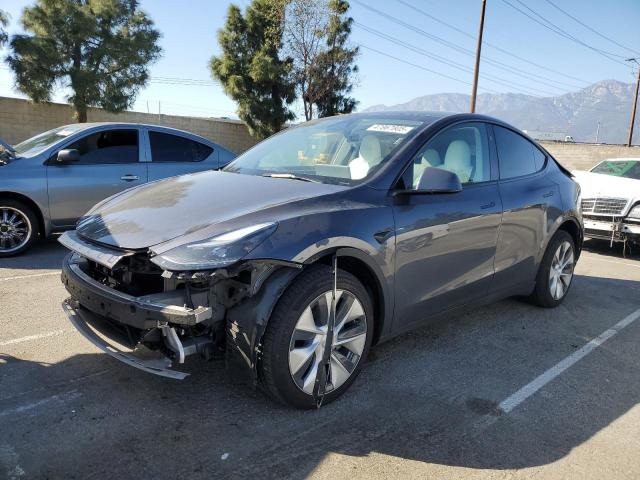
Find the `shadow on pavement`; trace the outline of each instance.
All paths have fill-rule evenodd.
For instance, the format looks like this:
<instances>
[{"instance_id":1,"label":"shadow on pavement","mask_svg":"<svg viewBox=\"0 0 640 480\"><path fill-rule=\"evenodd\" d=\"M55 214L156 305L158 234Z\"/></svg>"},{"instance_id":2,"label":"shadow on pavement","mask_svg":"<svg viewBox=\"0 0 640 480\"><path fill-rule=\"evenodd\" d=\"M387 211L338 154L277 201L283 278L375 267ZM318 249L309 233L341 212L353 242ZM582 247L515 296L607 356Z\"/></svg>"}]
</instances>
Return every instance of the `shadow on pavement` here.
<instances>
[{"instance_id":1,"label":"shadow on pavement","mask_svg":"<svg viewBox=\"0 0 640 480\"><path fill-rule=\"evenodd\" d=\"M36 242L28 251L21 255L7 258L0 258L0 269L5 268L19 270L29 270L36 269L40 270L53 269L60 269L64 256L68 253L67 249L57 242L57 236L43 241Z\"/></svg>"},{"instance_id":2,"label":"shadow on pavement","mask_svg":"<svg viewBox=\"0 0 640 480\"><path fill-rule=\"evenodd\" d=\"M601 239L586 239L583 246L585 251L589 251L595 253L621 259L640 260L640 246L635 245L627 245L625 251L623 252L623 243L615 243L611 244L609 241Z\"/></svg>"},{"instance_id":3,"label":"shadow on pavement","mask_svg":"<svg viewBox=\"0 0 640 480\"><path fill-rule=\"evenodd\" d=\"M110 477L203 478L223 477L304 478L330 454L363 457L373 452L427 463L481 469L512 469L544 465L557 461L631 409L640 399L639 359L640 321L631 325L507 415L497 408L498 403L639 307L640 282L577 276L568 300L556 310L539 309L519 301L509 300L425 327L374 348L364 371L345 397L316 411L298 411L278 406L226 370L223 362L206 363L196 358L184 367L193 374L182 382L159 378L137 371L102 354L79 354L47 366L8 355L0 357L0 425L3 439L19 454L21 467L33 478L85 478L109 472Z\"/></svg>"}]
</instances>

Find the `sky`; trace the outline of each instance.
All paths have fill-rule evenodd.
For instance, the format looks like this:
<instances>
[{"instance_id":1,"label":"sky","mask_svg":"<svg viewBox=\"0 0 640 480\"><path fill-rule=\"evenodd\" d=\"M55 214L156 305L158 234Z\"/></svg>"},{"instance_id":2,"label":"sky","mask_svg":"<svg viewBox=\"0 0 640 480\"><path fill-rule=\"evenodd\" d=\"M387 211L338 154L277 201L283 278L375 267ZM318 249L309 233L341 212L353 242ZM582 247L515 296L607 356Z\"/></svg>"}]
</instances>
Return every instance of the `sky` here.
<instances>
[{"instance_id":1,"label":"sky","mask_svg":"<svg viewBox=\"0 0 640 480\"><path fill-rule=\"evenodd\" d=\"M624 59L633 56L640 57L640 0L487 0L479 86L479 92L508 92L552 96L574 91L603 79L614 79L629 83L634 82L634 73ZM361 109L378 104L398 104L422 95L450 92L470 94L481 0L351 0L351 14L355 22L350 41L362 51L357 61L360 70L354 94ZM244 8L251 0L226 1L222 0L141 0L141 5L162 33L163 57L151 67L151 82L140 91L133 109L137 111L211 117L235 117L236 105L211 77L208 64L211 56L221 53L215 35L224 24L227 7L233 2ZM9 34L20 33L20 12L34 0L2 0L1 7L11 15ZM22 97L15 88L11 71L4 63L0 68L0 96ZM58 89L53 96L53 101L64 101L65 89ZM553 22L553 26L539 24L533 20ZM8 51L5 47L0 56L5 57Z\"/></svg>"}]
</instances>

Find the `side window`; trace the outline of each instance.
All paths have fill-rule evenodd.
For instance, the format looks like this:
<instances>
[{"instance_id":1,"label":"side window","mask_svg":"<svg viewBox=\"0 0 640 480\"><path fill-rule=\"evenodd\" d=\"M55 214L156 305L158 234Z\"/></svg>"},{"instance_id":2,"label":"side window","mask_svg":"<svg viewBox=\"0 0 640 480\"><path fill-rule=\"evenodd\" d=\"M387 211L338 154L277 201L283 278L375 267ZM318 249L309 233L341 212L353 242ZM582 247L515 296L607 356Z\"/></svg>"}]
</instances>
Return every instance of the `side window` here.
<instances>
[{"instance_id":1,"label":"side window","mask_svg":"<svg viewBox=\"0 0 640 480\"><path fill-rule=\"evenodd\" d=\"M80 155L80 159L77 164L91 165L100 164L119 164L134 163L138 162L138 134L137 130L108 130L89 135L65 147L67 149L75 149L79 151Z\"/></svg>"},{"instance_id":2,"label":"side window","mask_svg":"<svg viewBox=\"0 0 640 480\"><path fill-rule=\"evenodd\" d=\"M508 129L498 126L494 126L500 172L500 178L505 179L517 177L537 172L543 168L546 157L534 144L522 136Z\"/></svg>"},{"instance_id":3,"label":"side window","mask_svg":"<svg viewBox=\"0 0 640 480\"><path fill-rule=\"evenodd\" d=\"M440 133L427 142L413 159L403 177L405 188L417 188L421 177L427 167L434 167L447 170L457 174L462 184L469 184L487 181L491 180L490 165L490 159L486 128L484 124L475 122L454 126Z\"/></svg>"},{"instance_id":4,"label":"side window","mask_svg":"<svg viewBox=\"0 0 640 480\"><path fill-rule=\"evenodd\" d=\"M213 150L211 147L184 137L163 133L153 131L149 131L149 135L151 147L152 159L153 162L198 162L203 160L209 156Z\"/></svg>"}]
</instances>

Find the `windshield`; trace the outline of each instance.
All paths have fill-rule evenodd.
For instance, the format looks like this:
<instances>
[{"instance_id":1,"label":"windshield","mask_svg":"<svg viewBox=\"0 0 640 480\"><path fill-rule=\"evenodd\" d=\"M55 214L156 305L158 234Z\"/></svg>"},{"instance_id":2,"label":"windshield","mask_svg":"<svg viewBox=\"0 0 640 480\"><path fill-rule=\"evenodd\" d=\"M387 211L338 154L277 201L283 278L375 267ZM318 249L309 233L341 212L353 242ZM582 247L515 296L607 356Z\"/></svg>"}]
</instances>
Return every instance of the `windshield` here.
<instances>
[{"instance_id":1,"label":"windshield","mask_svg":"<svg viewBox=\"0 0 640 480\"><path fill-rule=\"evenodd\" d=\"M616 161L611 161L605 160L592 169L590 172L634 179L640 179L640 160Z\"/></svg>"},{"instance_id":2,"label":"windshield","mask_svg":"<svg viewBox=\"0 0 640 480\"><path fill-rule=\"evenodd\" d=\"M262 142L239 157L225 168L224 171L255 175L293 176L328 183L352 185L358 183L371 176L398 147L411 132L424 123L420 121L373 115L369 117L359 115L336 117L324 120L314 121L290 128Z\"/></svg>"},{"instance_id":3,"label":"windshield","mask_svg":"<svg viewBox=\"0 0 640 480\"><path fill-rule=\"evenodd\" d=\"M71 126L65 126L50 130L30 138L16 145L14 148L16 156L27 157L31 157L39 154L50 146L74 133L79 129L84 127L77 125L73 125Z\"/></svg>"}]
</instances>

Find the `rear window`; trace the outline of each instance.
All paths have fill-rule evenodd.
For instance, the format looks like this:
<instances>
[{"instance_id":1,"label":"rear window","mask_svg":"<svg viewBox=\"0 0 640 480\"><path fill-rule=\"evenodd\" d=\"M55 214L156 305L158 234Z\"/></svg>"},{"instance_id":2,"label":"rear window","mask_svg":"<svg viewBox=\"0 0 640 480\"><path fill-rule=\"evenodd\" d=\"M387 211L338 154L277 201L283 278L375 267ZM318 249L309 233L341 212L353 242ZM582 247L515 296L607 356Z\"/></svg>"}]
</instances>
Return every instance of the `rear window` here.
<instances>
[{"instance_id":1,"label":"rear window","mask_svg":"<svg viewBox=\"0 0 640 480\"><path fill-rule=\"evenodd\" d=\"M151 146L152 162L198 162L207 158L213 151L211 147L196 141L181 136L151 131L149 133Z\"/></svg>"},{"instance_id":2,"label":"rear window","mask_svg":"<svg viewBox=\"0 0 640 480\"><path fill-rule=\"evenodd\" d=\"M499 160L500 178L505 179L523 176L537 172L543 168L546 157L536 146L524 137L508 129L494 125L495 136Z\"/></svg>"}]
</instances>

